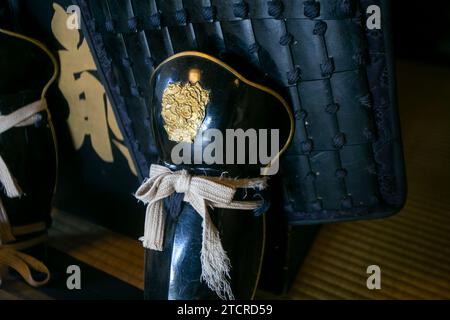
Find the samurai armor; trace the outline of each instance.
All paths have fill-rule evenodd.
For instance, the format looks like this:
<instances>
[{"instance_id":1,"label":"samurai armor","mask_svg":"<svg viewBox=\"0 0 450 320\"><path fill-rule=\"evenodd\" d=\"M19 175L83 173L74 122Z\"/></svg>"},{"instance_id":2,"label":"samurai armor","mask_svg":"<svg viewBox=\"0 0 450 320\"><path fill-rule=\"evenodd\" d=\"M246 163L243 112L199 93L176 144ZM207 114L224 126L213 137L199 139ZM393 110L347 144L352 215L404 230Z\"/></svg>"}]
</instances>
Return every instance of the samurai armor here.
<instances>
[{"instance_id":1,"label":"samurai armor","mask_svg":"<svg viewBox=\"0 0 450 320\"><path fill-rule=\"evenodd\" d=\"M397 212L402 206L405 198L405 182L400 133L396 106L391 41L389 37L389 7L385 1L168 1L131 1L77 1L83 13L86 31L92 47L100 58L97 62L110 86L111 95L119 112L124 116L124 130L138 142L132 147L141 173L147 172L148 164L155 161L155 153L151 130L145 123L150 92L148 85L152 70L165 58L177 52L188 50L198 50L218 57L251 79L258 79L281 91L296 115L296 129L294 141L283 163L283 206L291 224L301 224L381 217ZM378 6L383 15L380 28L369 30L366 24L370 5ZM139 113L141 120L134 120L133 112Z\"/></svg>"},{"instance_id":2,"label":"samurai armor","mask_svg":"<svg viewBox=\"0 0 450 320\"><path fill-rule=\"evenodd\" d=\"M105 0L45 2L46 12L60 13L74 3L80 9L81 27L76 43L64 43L48 30L49 24L45 17L36 16L36 6L42 9L44 4L29 0L22 0L25 9L19 14L39 23L46 39L62 52L89 48L93 59L73 73L72 78L91 75L105 86L102 96L101 113L114 116L118 126L107 124L107 130L114 161L105 163L105 153L97 149L99 145L87 133L78 139L78 150L65 152L69 161L79 154L78 170L84 178L76 188L66 182L66 187L80 193L93 190L77 210L94 219L132 235L140 234L143 223L142 210L128 195L148 174L150 166L158 162L159 157L151 124L150 103L153 92L150 87L150 76L161 62L179 52L190 50L206 53L231 66L246 78L271 88L288 102L295 118L295 133L289 149L281 160L280 176L271 180L271 208L266 215L268 221L266 255L261 276L261 286L280 292L287 289L307 248L303 243L311 241L317 229L314 224L386 217L400 210L405 202L406 189L400 128L397 110L389 2L385 0L279 0L275 1L201 0ZM92 206L92 199L102 196L105 200L112 193L119 202L101 201L102 205L111 205L111 215L104 216ZM127 208L131 220L124 225L113 207ZM380 14L379 25L374 27L367 23L378 7ZM122 188L111 182L110 176L125 182ZM23 24L31 33L36 29L35 25L30 26L24 17ZM86 95L86 90L80 90L80 102ZM68 203L66 196L61 196L60 204ZM81 177L72 174L70 181L77 181ZM76 100L65 97L69 106ZM147 268L151 268L151 261L147 258ZM147 280L146 293L151 290ZM101 179L92 179L100 173Z\"/></svg>"},{"instance_id":3,"label":"samurai armor","mask_svg":"<svg viewBox=\"0 0 450 320\"><path fill-rule=\"evenodd\" d=\"M152 92L149 83L152 72L167 57L186 50L201 51L216 57L233 67L246 77L273 88L287 100L295 116L295 132L292 144L282 160L279 186L283 191L278 199L274 199L272 210L281 212L291 226L386 217L400 210L405 202L406 189L399 121L397 112L392 43L390 28L390 9L387 1L377 0L238 1L234 0L188 1L175 0L167 1L89 1L77 0L81 9L84 32L95 55L97 64L126 135L134 143L131 147L141 179L157 159L153 134L149 122L148 108ZM374 7L382 13L378 26L372 27L367 22L373 15Z\"/></svg>"},{"instance_id":4,"label":"samurai armor","mask_svg":"<svg viewBox=\"0 0 450 320\"><path fill-rule=\"evenodd\" d=\"M137 198L147 204L147 214L143 242L145 247L151 249L147 254L146 260L150 268L146 270L150 290L149 299L209 299L213 298L232 299L248 299L254 296L260 271L265 239L264 213L269 208L270 181L263 175L273 175L277 173L276 160L288 147L293 135L293 116L286 102L270 89L251 82L219 60L199 52L182 52L162 62L156 69L150 82L152 95L150 109L153 130L160 158L160 165L152 164L149 176L135 194ZM269 144L272 156L269 168L263 160L261 154L267 154ZM181 146L184 160L179 162L175 154ZM159 203L167 199L165 209ZM249 160L258 154L260 159Z\"/></svg>"},{"instance_id":5,"label":"samurai armor","mask_svg":"<svg viewBox=\"0 0 450 320\"><path fill-rule=\"evenodd\" d=\"M2 77L0 79L0 180L2 187L0 194L0 280L6 280L7 271L11 269L18 273L31 286L40 286L48 282L50 275L49 270L41 260L45 258L45 244L47 237L47 231L51 223L51 205L55 189L57 160L56 153L56 143L49 111L46 104L46 92L51 83L56 79L58 68L55 59L47 49L38 41L10 31L13 23L3 17L0 27L0 69Z\"/></svg>"},{"instance_id":6,"label":"samurai armor","mask_svg":"<svg viewBox=\"0 0 450 320\"><path fill-rule=\"evenodd\" d=\"M122 115L116 113L115 104L110 94L109 83L105 81L102 70L97 63L99 51L88 45L90 38L83 28L67 28L67 21L76 22L69 9L75 2L68 0L43 0L39 2L28 0L17 0L13 16L17 23L16 29L41 40L53 51L60 65L60 76L55 86L50 89L49 104L53 108L52 113L59 143L59 181L54 203L56 209L73 213L118 232L136 238L141 236L144 223L143 207L131 195L137 188L143 177L137 170L137 166L133 159L132 145L140 142L128 136L121 123ZM259 289L276 293L284 292L292 281L316 234L318 226L295 227L288 225L287 220L281 209L277 209L267 213L266 227L271 229L266 233L265 254L271 259L264 259L260 279ZM282 202L278 195L273 195L271 201L273 207L280 208ZM123 224L123 212L127 212L127 222Z\"/></svg>"}]
</instances>

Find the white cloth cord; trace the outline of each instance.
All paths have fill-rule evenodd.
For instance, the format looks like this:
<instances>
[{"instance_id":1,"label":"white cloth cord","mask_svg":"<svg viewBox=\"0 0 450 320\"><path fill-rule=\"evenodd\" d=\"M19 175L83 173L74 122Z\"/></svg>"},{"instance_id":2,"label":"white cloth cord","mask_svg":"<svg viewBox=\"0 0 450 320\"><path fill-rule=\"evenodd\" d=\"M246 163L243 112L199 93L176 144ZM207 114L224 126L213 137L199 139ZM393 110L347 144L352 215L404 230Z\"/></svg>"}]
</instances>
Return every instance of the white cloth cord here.
<instances>
[{"instance_id":1,"label":"white cloth cord","mask_svg":"<svg viewBox=\"0 0 450 320\"><path fill-rule=\"evenodd\" d=\"M13 234L6 211L0 198L0 264L15 269L31 286L39 286L48 282L50 274L46 266L38 260L26 254L19 252L14 245L5 245L5 244L16 240ZM0 134L14 127L19 127L33 124L37 117L37 113L46 110L46 104L45 100L38 100L23 107L7 115L0 115ZM13 198L19 197L23 194L16 180L8 168L2 156L0 154L0 182L3 186L5 192L8 197ZM41 281L36 281L31 274L31 268L46 274L46 278ZM29 247L42 242L42 236L30 240L24 247ZM1 283L1 273L0 275L0 285Z\"/></svg>"},{"instance_id":2,"label":"white cloth cord","mask_svg":"<svg viewBox=\"0 0 450 320\"><path fill-rule=\"evenodd\" d=\"M141 239L145 248L159 251L163 251L164 229L165 217L163 207L163 199L174 193L184 193L184 201L189 203L203 219L202 226L203 228L201 258L202 272L201 279L205 281L210 288L217 293L221 299L235 299L228 281L230 269L230 262L225 251L222 246L219 233L210 218L207 207L213 207L246 210L252 210L257 208L261 205L262 201L232 201L237 188L256 188L263 189L266 185L266 177L262 178L240 180L236 179L210 177L206 176L191 176L186 170L182 170L173 172L164 166L156 165L151 165L149 178L145 180L136 192L135 197L147 205L144 231L144 235Z\"/></svg>"},{"instance_id":3,"label":"white cloth cord","mask_svg":"<svg viewBox=\"0 0 450 320\"><path fill-rule=\"evenodd\" d=\"M46 109L45 101L38 100L19 109L5 116L0 116L0 134L1 134L15 126L21 126L25 122L30 125L30 119L37 113ZM1 155L0 156L0 181L4 187L6 193L8 197L12 198L21 196L22 192L14 177L12 175Z\"/></svg>"}]
</instances>

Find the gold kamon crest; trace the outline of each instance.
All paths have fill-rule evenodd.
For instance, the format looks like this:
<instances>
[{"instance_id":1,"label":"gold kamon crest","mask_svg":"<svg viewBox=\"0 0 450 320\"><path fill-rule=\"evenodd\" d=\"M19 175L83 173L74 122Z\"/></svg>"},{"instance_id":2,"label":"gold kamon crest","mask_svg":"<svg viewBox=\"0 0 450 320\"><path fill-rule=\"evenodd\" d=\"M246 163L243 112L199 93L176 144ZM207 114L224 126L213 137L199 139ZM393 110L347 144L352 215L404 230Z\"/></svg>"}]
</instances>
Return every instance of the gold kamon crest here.
<instances>
[{"instance_id":1,"label":"gold kamon crest","mask_svg":"<svg viewBox=\"0 0 450 320\"><path fill-rule=\"evenodd\" d=\"M189 82L185 83L178 82L174 83L170 83L164 90L162 98L162 107L161 114L165 123L164 127L171 141L180 142L187 142L192 143L205 117L206 106L209 101L209 91L202 88L199 82Z\"/></svg>"}]
</instances>

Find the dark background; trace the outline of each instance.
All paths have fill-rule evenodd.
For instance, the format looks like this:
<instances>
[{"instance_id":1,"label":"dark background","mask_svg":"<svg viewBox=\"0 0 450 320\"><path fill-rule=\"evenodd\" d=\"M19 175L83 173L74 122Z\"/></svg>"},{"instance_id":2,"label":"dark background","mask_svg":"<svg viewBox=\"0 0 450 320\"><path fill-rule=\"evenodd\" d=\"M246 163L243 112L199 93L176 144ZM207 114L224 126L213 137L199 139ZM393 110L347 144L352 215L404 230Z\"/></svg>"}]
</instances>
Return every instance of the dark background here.
<instances>
[{"instance_id":1,"label":"dark background","mask_svg":"<svg viewBox=\"0 0 450 320\"><path fill-rule=\"evenodd\" d=\"M403 59L413 59L435 64L450 64L450 1L404 1L392 0L392 23L394 31L394 39L397 57Z\"/></svg>"}]
</instances>

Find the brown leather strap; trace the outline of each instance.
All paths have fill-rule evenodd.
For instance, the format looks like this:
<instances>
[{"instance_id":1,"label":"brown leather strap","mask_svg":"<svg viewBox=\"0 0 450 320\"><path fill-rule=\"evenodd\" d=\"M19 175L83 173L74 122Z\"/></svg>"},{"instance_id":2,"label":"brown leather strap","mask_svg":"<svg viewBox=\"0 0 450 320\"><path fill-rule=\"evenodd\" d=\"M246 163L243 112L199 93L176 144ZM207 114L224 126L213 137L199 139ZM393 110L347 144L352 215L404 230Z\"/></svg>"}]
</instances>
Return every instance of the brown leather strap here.
<instances>
[{"instance_id":1,"label":"brown leather strap","mask_svg":"<svg viewBox=\"0 0 450 320\"><path fill-rule=\"evenodd\" d=\"M29 285L36 287L46 284L50 278L50 273L47 267L39 260L29 255L19 251L16 248L30 247L40 243L46 240L47 236L43 235L26 241L26 243L20 243L13 245L6 245L0 246L0 264L11 268L18 272ZM45 278L39 281L34 279L31 271L34 270L44 274ZM0 285L1 283L1 273L0 275Z\"/></svg>"}]
</instances>

